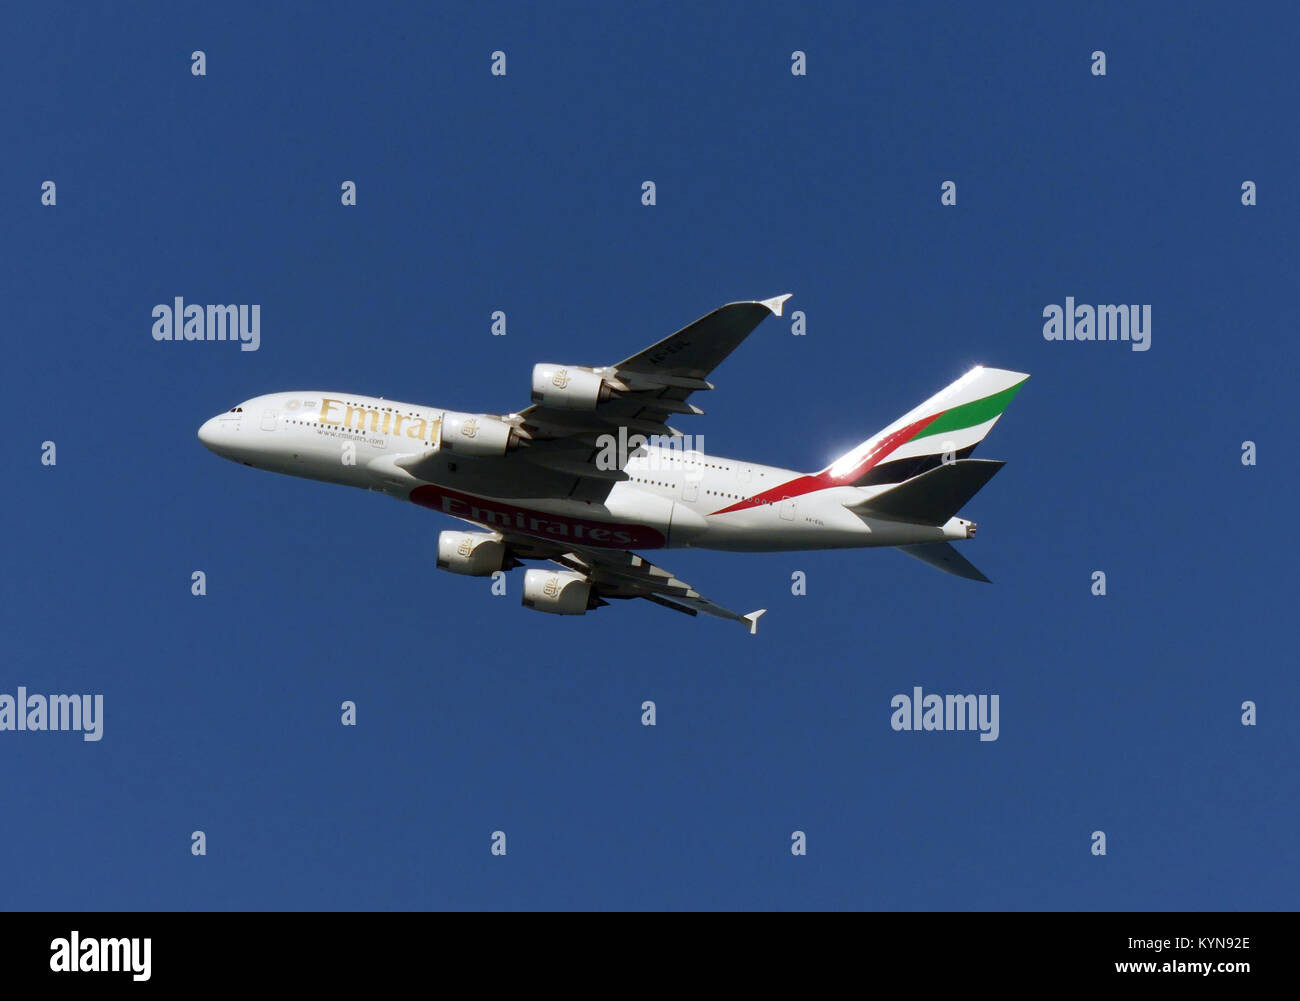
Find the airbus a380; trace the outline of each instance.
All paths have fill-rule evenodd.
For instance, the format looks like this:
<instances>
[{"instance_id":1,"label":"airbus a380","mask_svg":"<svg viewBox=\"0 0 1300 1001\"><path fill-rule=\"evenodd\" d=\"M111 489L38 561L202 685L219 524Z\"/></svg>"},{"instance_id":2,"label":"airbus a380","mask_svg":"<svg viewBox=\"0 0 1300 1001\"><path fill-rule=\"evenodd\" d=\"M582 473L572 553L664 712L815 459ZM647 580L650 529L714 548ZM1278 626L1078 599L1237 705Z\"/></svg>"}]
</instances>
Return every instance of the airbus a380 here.
<instances>
[{"instance_id":1,"label":"airbus a380","mask_svg":"<svg viewBox=\"0 0 1300 1001\"><path fill-rule=\"evenodd\" d=\"M817 473L803 473L676 447L688 439L667 420L704 413L687 398L713 387L706 378L768 315L781 316L787 294L766 301L729 303L632 357L606 367L535 365L532 375L532 405L516 414L469 414L344 392L309 390L256 396L203 423L197 436L214 453L255 468L380 491L468 522L478 531L442 531L436 565L453 573L485 577L532 560L549 561L559 568L525 570L522 605L549 614L580 615L613 599L642 598L693 616L701 612L742 623L753 634L763 609L741 615L713 602L631 550L686 548L754 552L893 547L951 574L987 581L950 543L974 537L976 525L956 514L1004 463L970 458L1029 375L978 366Z\"/></svg>"}]
</instances>

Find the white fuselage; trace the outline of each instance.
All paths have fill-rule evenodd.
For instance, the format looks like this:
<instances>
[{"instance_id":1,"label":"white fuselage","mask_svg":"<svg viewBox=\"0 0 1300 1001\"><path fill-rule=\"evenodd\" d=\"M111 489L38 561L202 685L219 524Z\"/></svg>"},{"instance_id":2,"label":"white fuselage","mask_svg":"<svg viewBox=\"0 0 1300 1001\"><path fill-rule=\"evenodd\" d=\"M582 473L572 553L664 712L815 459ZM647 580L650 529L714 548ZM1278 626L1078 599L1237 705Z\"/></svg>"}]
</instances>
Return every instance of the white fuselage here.
<instances>
[{"instance_id":1,"label":"white fuselage","mask_svg":"<svg viewBox=\"0 0 1300 1001\"><path fill-rule=\"evenodd\" d=\"M490 529L593 548L628 549L685 548L759 552L908 545L969 537L970 523L957 517L940 527L876 520L848 509L889 488L836 485L811 474L665 447L641 447L622 467L628 478L614 483L602 502L567 497L575 476L532 464L524 449L506 459L468 457L447 453L415 476L396 462L438 452L444 419L468 415L356 394L305 391L258 396L204 423L198 434L204 445L222 457L274 472L376 490Z\"/></svg>"}]
</instances>

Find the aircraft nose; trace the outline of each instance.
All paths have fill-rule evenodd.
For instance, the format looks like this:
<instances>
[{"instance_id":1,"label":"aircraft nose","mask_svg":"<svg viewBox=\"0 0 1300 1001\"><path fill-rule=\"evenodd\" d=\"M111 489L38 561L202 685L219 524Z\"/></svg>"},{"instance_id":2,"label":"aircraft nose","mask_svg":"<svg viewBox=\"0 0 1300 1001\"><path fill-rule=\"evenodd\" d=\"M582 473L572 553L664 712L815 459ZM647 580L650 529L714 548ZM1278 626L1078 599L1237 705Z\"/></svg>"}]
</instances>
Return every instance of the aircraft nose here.
<instances>
[{"instance_id":1,"label":"aircraft nose","mask_svg":"<svg viewBox=\"0 0 1300 1001\"><path fill-rule=\"evenodd\" d=\"M198 438L203 445L211 450L215 450L218 438L217 423L218 419L214 417L202 424L198 430Z\"/></svg>"},{"instance_id":2,"label":"aircraft nose","mask_svg":"<svg viewBox=\"0 0 1300 1001\"><path fill-rule=\"evenodd\" d=\"M217 454L224 455L234 444L234 433L238 430L239 418L230 414L220 414L204 422L198 430L198 439L207 448Z\"/></svg>"}]
</instances>

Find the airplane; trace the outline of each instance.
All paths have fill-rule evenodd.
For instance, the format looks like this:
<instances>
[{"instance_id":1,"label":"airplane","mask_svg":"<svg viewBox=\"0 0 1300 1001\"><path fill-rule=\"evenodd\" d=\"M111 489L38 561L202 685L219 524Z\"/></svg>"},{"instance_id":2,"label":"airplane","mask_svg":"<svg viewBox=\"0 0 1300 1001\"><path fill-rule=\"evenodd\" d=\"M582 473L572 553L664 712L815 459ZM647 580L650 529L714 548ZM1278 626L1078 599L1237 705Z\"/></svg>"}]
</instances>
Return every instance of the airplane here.
<instances>
[{"instance_id":1,"label":"airplane","mask_svg":"<svg viewBox=\"0 0 1300 1001\"><path fill-rule=\"evenodd\" d=\"M717 604L632 550L687 548L755 553L890 546L957 577L989 581L950 544L976 535L976 524L956 515L1005 463L971 458L1029 374L978 366L819 471L807 473L715 456L687 447L693 439L665 422L677 415L704 414L688 397L715 388L706 378L767 316L781 316L788 294L770 299L729 303L623 361L603 367L539 364L532 369L531 406L515 414L463 413L353 393L313 390L255 396L204 422L197 433L202 444L221 457L268 471L375 490L469 523L477 531L441 531L436 566L453 573L484 578L535 561L550 561L557 569L526 569L521 604L539 612L578 616L617 599L641 598L690 615L702 613L742 623L752 635L765 608L743 615Z\"/></svg>"}]
</instances>

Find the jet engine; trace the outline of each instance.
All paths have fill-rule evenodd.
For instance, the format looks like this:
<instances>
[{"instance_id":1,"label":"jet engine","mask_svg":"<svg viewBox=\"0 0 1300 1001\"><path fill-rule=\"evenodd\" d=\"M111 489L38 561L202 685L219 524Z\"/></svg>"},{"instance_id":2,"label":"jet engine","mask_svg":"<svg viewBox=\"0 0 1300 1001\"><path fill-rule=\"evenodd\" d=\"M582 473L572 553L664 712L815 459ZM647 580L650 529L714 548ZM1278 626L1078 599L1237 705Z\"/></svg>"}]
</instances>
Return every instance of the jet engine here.
<instances>
[{"instance_id":1,"label":"jet engine","mask_svg":"<svg viewBox=\"0 0 1300 1001\"><path fill-rule=\"evenodd\" d=\"M442 531L439 536L438 545L437 567L457 574L479 577L489 576L497 571L520 565L509 554L501 536L495 533L480 533L456 531Z\"/></svg>"},{"instance_id":2,"label":"jet engine","mask_svg":"<svg viewBox=\"0 0 1300 1001\"><path fill-rule=\"evenodd\" d=\"M523 440L518 431L497 417L488 415L474 415L448 412L444 416L441 426L440 446L458 454L485 457L499 457L520 447Z\"/></svg>"},{"instance_id":3,"label":"jet engine","mask_svg":"<svg viewBox=\"0 0 1300 1001\"><path fill-rule=\"evenodd\" d=\"M551 407L573 410L590 411L613 396L614 390L602 377L587 369L544 363L533 366L530 398L536 403Z\"/></svg>"},{"instance_id":4,"label":"jet engine","mask_svg":"<svg viewBox=\"0 0 1300 1001\"><path fill-rule=\"evenodd\" d=\"M542 612L564 615L582 615L591 607L605 603L591 594L591 582L578 572L564 570L529 569L525 572L522 599L523 606Z\"/></svg>"}]
</instances>

